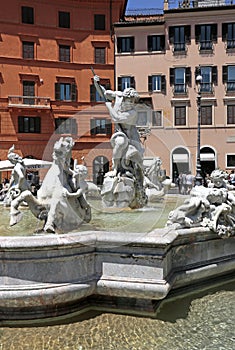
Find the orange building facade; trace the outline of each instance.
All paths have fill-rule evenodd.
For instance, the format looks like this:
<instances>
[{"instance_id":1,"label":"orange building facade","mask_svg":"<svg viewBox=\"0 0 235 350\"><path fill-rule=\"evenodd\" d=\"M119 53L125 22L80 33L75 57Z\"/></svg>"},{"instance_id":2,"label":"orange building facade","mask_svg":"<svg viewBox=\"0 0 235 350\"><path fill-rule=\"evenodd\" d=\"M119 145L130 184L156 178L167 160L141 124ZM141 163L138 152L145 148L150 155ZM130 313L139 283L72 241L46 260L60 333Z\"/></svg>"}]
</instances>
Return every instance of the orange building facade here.
<instances>
[{"instance_id":1,"label":"orange building facade","mask_svg":"<svg viewBox=\"0 0 235 350\"><path fill-rule=\"evenodd\" d=\"M24 157L29 156L36 158L50 160L52 147L56 139L64 135L71 135L74 140L73 159L77 159L78 163L85 162L88 168L89 178L96 183L98 171L107 171L110 166L110 161L112 154L109 141L112 130L110 118L104 105L100 100L94 88L91 67L102 77L101 83L114 89L114 44L112 28L112 23L120 20L125 12L127 0L78 0L74 1L70 0L11 0L1 3L0 21L0 160L6 160L9 147L14 143L16 152Z\"/></svg>"}]
</instances>

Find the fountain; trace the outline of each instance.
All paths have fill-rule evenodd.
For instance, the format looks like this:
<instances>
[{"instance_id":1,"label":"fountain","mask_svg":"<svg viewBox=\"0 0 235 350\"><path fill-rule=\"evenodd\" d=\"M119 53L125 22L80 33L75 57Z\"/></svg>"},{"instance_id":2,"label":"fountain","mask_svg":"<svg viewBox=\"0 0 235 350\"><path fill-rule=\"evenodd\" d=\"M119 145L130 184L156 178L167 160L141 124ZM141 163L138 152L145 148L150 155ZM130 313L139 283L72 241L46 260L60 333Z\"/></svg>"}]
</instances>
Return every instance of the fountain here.
<instances>
[{"instance_id":1,"label":"fountain","mask_svg":"<svg viewBox=\"0 0 235 350\"><path fill-rule=\"evenodd\" d=\"M72 137L63 137L55 143L53 153L53 163L45 178L36 199L28 189L21 185L16 170L20 167L22 173L24 164L11 149L8 153L16 163L13 171L14 183L10 190L12 194L10 211L11 217L10 224L16 227L22 218L20 204L27 202L30 210L37 220L44 221L40 234L29 236L0 236L0 254L2 263L0 267L0 304L3 324L33 320L49 320L90 309L107 310L116 312L138 314L153 317L160 304L170 293L180 291L182 295L185 290L194 289L197 284L209 283L214 279L233 273L235 269L233 217L233 196L224 186L214 187L204 191L200 188L195 188L190 197L170 214L167 226L159 228L153 227L148 228L141 216L149 212L145 190L142 152L135 129L131 123L114 133L112 138L114 155L113 160L114 168L107 176L101 192L105 214L104 219L108 222L109 215L141 213L139 227L127 231L118 225L122 222L121 216L114 229L92 229L92 206L86 197L86 183L82 183L84 170L75 165L71 170L70 161L73 142ZM136 93L128 90L124 113L131 114ZM115 118L115 112L110 102L105 102ZM157 211L151 208L151 216L157 219ZM96 76L97 88L102 90ZM127 139L127 133L131 133L131 139ZM149 182L154 184L154 179L149 178ZM216 234L224 231L226 235Z\"/></svg>"}]
</instances>

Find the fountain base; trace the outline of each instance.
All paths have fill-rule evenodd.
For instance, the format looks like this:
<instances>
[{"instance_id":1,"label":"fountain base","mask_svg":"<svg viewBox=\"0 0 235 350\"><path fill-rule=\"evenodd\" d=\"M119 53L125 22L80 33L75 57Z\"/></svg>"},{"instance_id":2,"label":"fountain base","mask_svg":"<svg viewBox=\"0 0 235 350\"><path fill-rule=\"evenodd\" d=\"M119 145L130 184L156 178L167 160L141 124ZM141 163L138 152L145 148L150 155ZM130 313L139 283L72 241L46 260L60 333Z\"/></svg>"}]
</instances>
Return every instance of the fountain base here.
<instances>
[{"instance_id":1,"label":"fountain base","mask_svg":"<svg viewBox=\"0 0 235 350\"><path fill-rule=\"evenodd\" d=\"M175 230L171 228L155 229L149 233L122 233L101 231L72 233L60 235L49 235L25 237L0 237L0 253L2 263L0 269L0 294L1 324L9 324L9 322L21 322L29 320L46 319L63 316L77 312L83 312L89 309L111 310L115 312L133 313L143 315L154 316L159 301L165 298L170 291L191 286L231 273L235 271L235 237L222 239L206 228L196 228Z\"/></svg>"}]
</instances>

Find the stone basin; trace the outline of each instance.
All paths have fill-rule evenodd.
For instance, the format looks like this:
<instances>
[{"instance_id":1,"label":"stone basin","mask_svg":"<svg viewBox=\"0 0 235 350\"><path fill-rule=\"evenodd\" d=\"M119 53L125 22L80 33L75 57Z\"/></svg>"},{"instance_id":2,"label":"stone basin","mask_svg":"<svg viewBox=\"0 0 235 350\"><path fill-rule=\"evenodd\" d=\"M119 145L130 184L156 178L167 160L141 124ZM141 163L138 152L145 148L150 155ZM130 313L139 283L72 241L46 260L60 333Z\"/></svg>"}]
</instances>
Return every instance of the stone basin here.
<instances>
[{"instance_id":1,"label":"stone basin","mask_svg":"<svg viewBox=\"0 0 235 350\"><path fill-rule=\"evenodd\" d=\"M154 316L160 300L164 299L172 290L194 289L197 284L208 283L213 279L234 273L235 269L235 237L221 239L207 228L196 228L175 230L170 228L159 228L145 233L139 232L95 231L74 232L65 234L50 234L44 235L9 237L0 237L0 255L2 263L0 269L0 302L2 325L11 322L20 322L28 320L48 320L58 317L85 311L89 309L107 310L115 312L131 313L150 316Z\"/></svg>"}]
</instances>

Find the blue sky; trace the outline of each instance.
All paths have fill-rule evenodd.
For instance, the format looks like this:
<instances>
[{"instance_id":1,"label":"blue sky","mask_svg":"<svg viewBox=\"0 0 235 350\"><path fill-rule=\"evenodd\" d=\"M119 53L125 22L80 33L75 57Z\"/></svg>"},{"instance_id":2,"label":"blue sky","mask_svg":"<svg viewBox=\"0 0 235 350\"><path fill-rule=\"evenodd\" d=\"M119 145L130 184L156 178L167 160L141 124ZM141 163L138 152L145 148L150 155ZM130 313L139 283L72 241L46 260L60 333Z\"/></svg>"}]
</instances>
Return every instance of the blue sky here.
<instances>
[{"instance_id":1,"label":"blue sky","mask_svg":"<svg viewBox=\"0 0 235 350\"><path fill-rule=\"evenodd\" d=\"M136 9L151 8L155 8L161 10L163 9L163 6L164 0L128 0L127 9ZM174 4L174 5L178 5L178 0L169 0L169 4L170 6Z\"/></svg>"}]
</instances>

